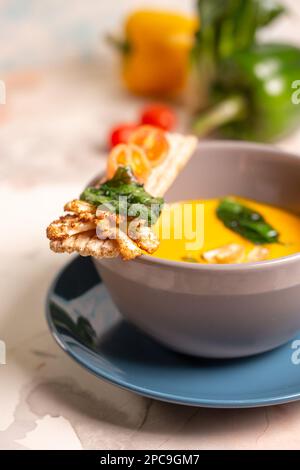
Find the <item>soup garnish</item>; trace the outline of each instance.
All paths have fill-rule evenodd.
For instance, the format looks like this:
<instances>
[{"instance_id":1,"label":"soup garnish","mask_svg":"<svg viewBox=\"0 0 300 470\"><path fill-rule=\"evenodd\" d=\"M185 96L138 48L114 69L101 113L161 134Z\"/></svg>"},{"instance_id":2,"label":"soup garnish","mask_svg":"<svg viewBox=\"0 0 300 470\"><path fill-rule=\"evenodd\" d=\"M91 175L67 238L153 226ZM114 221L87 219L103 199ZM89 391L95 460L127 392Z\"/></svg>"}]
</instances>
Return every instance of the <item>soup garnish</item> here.
<instances>
[{"instance_id":1,"label":"soup garnish","mask_svg":"<svg viewBox=\"0 0 300 470\"><path fill-rule=\"evenodd\" d=\"M227 197L221 201L217 209L217 217L224 223L226 227L236 232L240 235L256 244L273 243L278 242L279 234L265 219L260 213L240 203L234 199Z\"/></svg>"}]
</instances>

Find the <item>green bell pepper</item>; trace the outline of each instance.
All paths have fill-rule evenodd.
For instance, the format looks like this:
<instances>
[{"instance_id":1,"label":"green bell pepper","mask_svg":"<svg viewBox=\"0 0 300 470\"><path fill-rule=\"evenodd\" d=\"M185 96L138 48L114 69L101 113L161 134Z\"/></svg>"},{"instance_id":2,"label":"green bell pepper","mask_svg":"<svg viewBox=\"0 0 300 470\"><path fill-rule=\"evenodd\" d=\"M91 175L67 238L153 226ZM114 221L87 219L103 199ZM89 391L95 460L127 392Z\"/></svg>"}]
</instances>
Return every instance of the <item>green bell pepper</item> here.
<instances>
[{"instance_id":1,"label":"green bell pepper","mask_svg":"<svg viewBox=\"0 0 300 470\"><path fill-rule=\"evenodd\" d=\"M203 32L199 31L197 48L194 52L194 60L199 72L199 82L203 89L198 93L206 98L199 107L200 113L194 122L194 129L197 134L202 136L217 130L218 134L227 138L233 138L264 141L270 141L280 138L300 124L300 106L292 102L293 83L300 79L300 49L286 44L260 44L256 42L256 31L269 23L283 11L275 2L251 0L228 0L219 5L222 15L216 10L211 10L212 5L216 6L220 0L199 0L199 7L203 8L204 20Z\"/></svg>"}]
</instances>

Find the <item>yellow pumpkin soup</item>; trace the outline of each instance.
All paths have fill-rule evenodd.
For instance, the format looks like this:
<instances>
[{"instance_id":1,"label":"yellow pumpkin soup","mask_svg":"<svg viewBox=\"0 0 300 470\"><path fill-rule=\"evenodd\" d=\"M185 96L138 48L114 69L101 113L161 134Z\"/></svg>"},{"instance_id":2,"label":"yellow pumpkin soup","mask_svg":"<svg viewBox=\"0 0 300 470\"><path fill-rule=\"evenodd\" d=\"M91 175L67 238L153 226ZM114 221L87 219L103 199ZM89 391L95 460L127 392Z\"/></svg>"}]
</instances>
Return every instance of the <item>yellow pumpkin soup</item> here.
<instances>
[{"instance_id":1,"label":"yellow pumpkin soup","mask_svg":"<svg viewBox=\"0 0 300 470\"><path fill-rule=\"evenodd\" d=\"M220 264L253 262L274 259L300 252L300 217L277 207L247 199L232 196L220 199L186 201L172 204L164 209L155 229L160 238L160 246L153 256L164 259L209 264Z\"/></svg>"}]
</instances>

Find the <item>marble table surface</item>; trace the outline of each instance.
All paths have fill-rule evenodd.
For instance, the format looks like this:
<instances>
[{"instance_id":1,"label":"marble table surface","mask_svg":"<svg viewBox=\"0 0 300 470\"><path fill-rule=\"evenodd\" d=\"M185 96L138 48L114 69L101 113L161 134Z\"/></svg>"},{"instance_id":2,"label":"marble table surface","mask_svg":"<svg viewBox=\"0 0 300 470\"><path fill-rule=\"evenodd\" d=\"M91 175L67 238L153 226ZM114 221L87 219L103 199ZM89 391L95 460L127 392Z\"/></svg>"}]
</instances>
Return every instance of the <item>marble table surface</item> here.
<instances>
[{"instance_id":1,"label":"marble table surface","mask_svg":"<svg viewBox=\"0 0 300 470\"><path fill-rule=\"evenodd\" d=\"M112 80L114 65L103 55L96 64L88 64L84 67L75 60L52 68L8 74L5 78L7 89L7 104L0 107L0 208L2 221L0 257L0 340L5 341L7 349L6 365L0 365L0 449L7 449L230 449L300 449L300 402L273 407L245 410L214 410L180 406L150 400L118 388L94 377L66 356L54 342L48 330L44 316L46 291L57 271L69 259L67 255L55 255L49 251L45 233L46 224L59 214L65 201L79 193L83 186L92 176L103 168L105 152L105 136L111 124L119 120L133 119L142 101L128 96L116 79ZM300 153L300 132L277 144L284 148ZM184 127L184 115L180 114L181 126Z\"/></svg>"}]
</instances>

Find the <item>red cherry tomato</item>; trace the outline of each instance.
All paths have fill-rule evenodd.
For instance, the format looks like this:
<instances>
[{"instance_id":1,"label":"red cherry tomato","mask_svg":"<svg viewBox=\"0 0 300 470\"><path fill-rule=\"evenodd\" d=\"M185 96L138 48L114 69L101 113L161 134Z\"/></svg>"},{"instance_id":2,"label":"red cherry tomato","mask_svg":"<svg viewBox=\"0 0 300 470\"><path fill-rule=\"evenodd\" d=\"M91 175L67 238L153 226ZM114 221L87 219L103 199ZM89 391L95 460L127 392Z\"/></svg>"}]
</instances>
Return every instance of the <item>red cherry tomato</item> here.
<instances>
[{"instance_id":1,"label":"red cherry tomato","mask_svg":"<svg viewBox=\"0 0 300 470\"><path fill-rule=\"evenodd\" d=\"M137 124L125 123L124 124L120 124L116 126L112 129L110 134L109 137L109 141L108 143L110 148L112 148L119 144L124 144L128 143L130 137L132 133L137 127Z\"/></svg>"},{"instance_id":2,"label":"red cherry tomato","mask_svg":"<svg viewBox=\"0 0 300 470\"><path fill-rule=\"evenodd\" d=\"M167 131L174 129L176 122L176 116L173 110L169 107L165 105L161 104L154 104L145 107L142 112L141 117L141 124L146 125L150 125L155 126Z\"/></svg>"},{"instance_id":3,"label":"red cherry tomato","mask_svg":"<svg viewBox=\"0 0 300 470\"><path fill-rule=\"evenodd\" d=\"M163 130L155 126L144 125L137 128L132 134L129 141L130 143L135 145L144 150L147 158L151 166L153 167L161 163L161 162L166 156L170 148L169 143Z\"/></svg>"},{"instance_id":4,"label":"red cherry tomato","mask_svg":"<svg viewBox=\"0 0 300 470\"><path fill-rule=\"evenodd\" d=\"M130 166L134 174L141 183L145 182L151 170L150 162L149 161L144 150L136 145L132 144L119 144L112 149L109 156L107 163L107 176L110 180L114 175L116 171L119 166Z\"/></svg>"}]
</instances>

